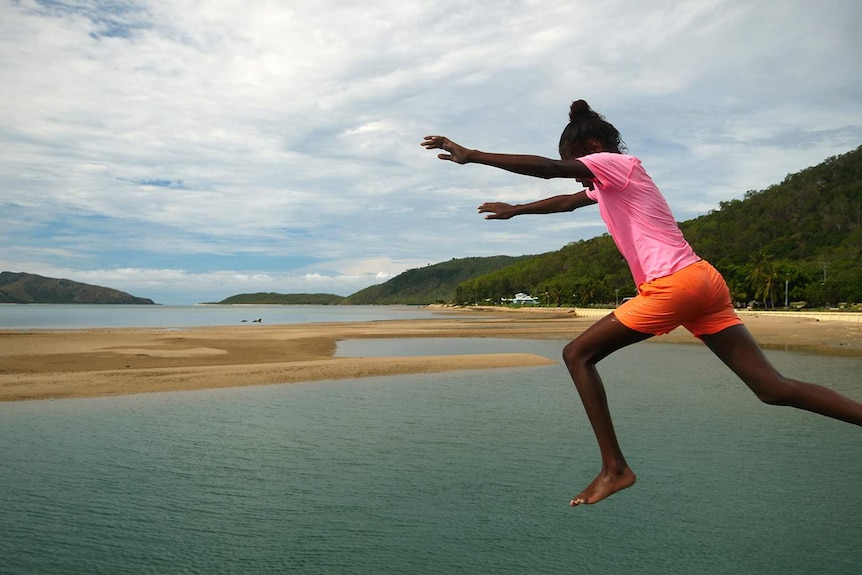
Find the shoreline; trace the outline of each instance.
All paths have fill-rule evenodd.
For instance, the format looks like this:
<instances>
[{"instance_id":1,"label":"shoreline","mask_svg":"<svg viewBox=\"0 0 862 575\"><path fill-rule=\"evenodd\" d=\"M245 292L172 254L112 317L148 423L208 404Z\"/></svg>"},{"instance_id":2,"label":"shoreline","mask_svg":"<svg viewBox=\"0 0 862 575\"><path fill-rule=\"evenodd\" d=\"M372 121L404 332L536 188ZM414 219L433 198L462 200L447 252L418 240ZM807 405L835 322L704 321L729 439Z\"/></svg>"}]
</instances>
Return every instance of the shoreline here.
<instances>
[{"instance_id":1,"label":"shoreline","mask_svg":"<svg viewBox=\"0 0 862 575\"><path fill-rule=\"evenodd\" d=\"M532 354L509 353L411 357L335 358L337 341L356 339L446 337L470 337L571 340L599 318L578 316L568 308L455 308L440 306L441 318L273 325L247 324L236 326L173 329L131 328L0 330L0 402L80 397L92 397L355 378L475 369L505 368L551 365L560 361ZM763 348L862 357L862 324L850 321L819 321L815 318L741 314L744 322ZM664 343L701 343L682 328L648 341Z\"/></svg>"}]
</instances>

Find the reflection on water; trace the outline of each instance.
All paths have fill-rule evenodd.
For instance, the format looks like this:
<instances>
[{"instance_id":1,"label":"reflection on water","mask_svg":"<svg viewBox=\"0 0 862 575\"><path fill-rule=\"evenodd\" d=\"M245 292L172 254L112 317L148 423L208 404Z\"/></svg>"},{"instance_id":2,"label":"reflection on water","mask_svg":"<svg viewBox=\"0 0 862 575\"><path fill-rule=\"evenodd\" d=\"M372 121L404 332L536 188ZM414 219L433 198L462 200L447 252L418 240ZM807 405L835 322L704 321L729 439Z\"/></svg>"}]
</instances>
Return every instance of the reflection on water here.
<instances>
[{"instance_id":1,"label":"reflection on water","mask_svg":"<svg viewBox=\"0 0 862 575\"><path fill-rule=\"evenodd\" d=\"M0 560L3 573L503 573L618 573L855 574L862 559L862 440L860 428L805 413L762 405L702 346L643 344L623 350L600 365L623 448L640 479L634 487L592 507L569 508L567 503L598 471L598 454L589 426L563 365L107 398L0 404ZM860 360L769 351L779 368L801 378L816 379L860 399ZM458 341L459 353L504 352L507 345L558 359L561 342ZM388 355L394 353L392 341L378 342Z\"/></svg>"}]
</instances>

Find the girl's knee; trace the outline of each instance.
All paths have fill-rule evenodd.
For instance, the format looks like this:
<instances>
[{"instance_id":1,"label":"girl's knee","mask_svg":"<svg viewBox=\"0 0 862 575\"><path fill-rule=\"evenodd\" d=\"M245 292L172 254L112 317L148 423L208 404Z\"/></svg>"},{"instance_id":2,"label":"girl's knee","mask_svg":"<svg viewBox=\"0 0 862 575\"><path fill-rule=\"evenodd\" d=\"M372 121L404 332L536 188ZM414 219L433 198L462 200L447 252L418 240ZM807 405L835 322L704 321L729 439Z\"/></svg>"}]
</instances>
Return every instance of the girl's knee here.
<instances>
[{"instance_id":1,"label":"girl's knee","mask_svg":"<svg viewBox=\"0 0 862 575\"><path fill-rule=\"evenodd\" d=\"M564 346L562 353L563 361L569 366L588 361L588 355L577 338Z\"/></svg>"},{"instance_id":2,"label":"girl's knee","mask_svg":"<svg viewBox=\"0 0 862 575\"><path fill-rule=\"evenodd\" d=\"M562 357L565 363L569 365L575 360L577 353L575 343L575 341L572 341L565 345L562 351Z\"/></svg>"},{"instance_id":3,"label":"girl's knee","mask_svg":"<svg viewBox=\"0 0 862 575\"><path fill-rule=\"evenodd\" d=\"M784 406L795 405L799 393L799 389L795 381L781 377L772 381L765 385L750 386L752 390L761 402L769 405Z\"/></svg>"}]
</instances>

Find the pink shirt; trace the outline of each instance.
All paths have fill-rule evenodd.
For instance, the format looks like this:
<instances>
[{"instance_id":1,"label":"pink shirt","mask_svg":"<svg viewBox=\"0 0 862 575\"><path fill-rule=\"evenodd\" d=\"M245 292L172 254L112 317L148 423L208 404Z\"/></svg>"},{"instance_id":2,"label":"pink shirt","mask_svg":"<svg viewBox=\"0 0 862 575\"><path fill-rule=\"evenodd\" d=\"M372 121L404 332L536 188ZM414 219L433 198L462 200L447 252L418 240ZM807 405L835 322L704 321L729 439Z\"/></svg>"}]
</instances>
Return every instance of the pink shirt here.
<instances>
[{"instance_id":1,"label":"pink shirt","mask_svg":"<svg viewBox=\"0 0 862 575\"><path fill-rule=\"evenodd\" d=\"M636 157L615 153L601 152L579 158L594 175L595 190L587 190L587 196L598 202L600 213L616 245L628 263L636 285L669 275L695 262L700 259L685 239L675 220L665 199Z\"/></svg>"}]
</instances>

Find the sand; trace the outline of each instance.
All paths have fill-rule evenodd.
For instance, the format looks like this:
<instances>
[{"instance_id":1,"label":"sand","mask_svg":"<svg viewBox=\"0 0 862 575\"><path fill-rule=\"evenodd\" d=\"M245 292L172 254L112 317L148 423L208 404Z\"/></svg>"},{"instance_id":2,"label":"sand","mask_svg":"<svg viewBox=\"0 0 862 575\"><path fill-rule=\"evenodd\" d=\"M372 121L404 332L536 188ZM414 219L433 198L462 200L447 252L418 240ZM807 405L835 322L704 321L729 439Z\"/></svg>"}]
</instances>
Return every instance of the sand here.
<instances>
[{"instance_id":1,"label":"sand","mask_svg":"<svg viewBox=\"0 0 862 575\"><path fill-rule=\"evenodd\" d=\"M439 337L490 337L571 340L597 319L577 317L570 311L543 308L513 311L469 309L467 313L457 310L439 319L281 325L244 324L240 326L164 330L155 329L0 330L0 401L102 396L298 382L447 371L550 365L556 361L533 354L513 353L410 357L334 358L337 341L351 339ZM839 321L823 322L808 318L755 316L743 320L763 347L862 356L862 324ZM697 340L682 329L649 341L698 344Z\"/></svg>"}]
</instances>

